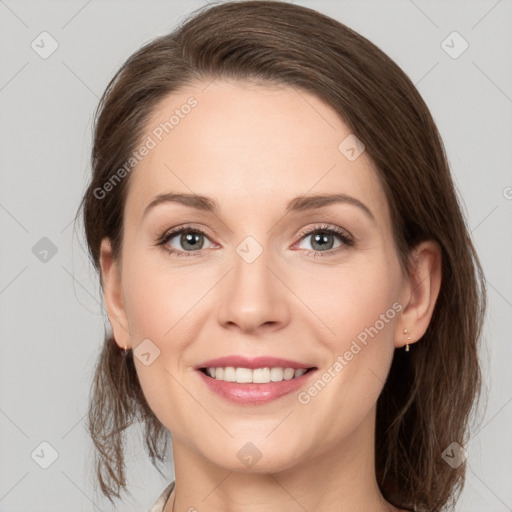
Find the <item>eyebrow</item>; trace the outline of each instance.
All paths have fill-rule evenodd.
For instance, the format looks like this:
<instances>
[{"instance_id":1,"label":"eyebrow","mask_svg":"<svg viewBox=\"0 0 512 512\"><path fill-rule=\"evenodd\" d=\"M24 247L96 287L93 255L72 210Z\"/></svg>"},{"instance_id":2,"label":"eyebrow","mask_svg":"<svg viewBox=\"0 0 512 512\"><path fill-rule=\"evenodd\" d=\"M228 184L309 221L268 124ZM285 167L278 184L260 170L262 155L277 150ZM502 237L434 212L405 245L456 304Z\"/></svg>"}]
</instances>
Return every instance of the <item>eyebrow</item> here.
<instances>
[{"instance_id":1,"label":"eyebrow","mask_svg":"<svg viewBox=\"0 0 512 512\"><path fill-rule=\"evenodd\" d=\"M291 200L287 205L284 213L295 212L302 212L321 208L332 204L343 203L352 205L361 209L371 220L375 221L375 217L371 211L364 203L353 197L343 194L323 194L319 195L307 195L299 196ZM195 194L175 193L164 193L156 196L144 209L143 218L152 209L161 204L168 203L179 203L199 210L216 213L220 210L218 203L214 199L204 196Z\"/></svg>"}]
</instances>

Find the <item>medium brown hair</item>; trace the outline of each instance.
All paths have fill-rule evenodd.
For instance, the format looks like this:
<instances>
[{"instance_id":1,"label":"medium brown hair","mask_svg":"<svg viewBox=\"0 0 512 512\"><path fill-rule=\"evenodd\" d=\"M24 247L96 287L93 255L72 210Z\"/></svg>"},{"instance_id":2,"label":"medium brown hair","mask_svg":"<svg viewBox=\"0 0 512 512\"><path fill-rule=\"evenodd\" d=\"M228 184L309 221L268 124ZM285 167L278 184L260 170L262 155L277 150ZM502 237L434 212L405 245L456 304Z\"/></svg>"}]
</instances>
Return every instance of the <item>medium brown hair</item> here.
<instances>
[{"instance_id":1,"label":"medium brown hair","mask_svg":"<svg viewBox=\"0 0 512 512\"><path fill-rule=\"evenodd\" d=\"M425 335L406 352L396 350L390 372L377 404L376 439L376 474L383 496L397 507L436 512L454 503L464 483L465 463L454 469L442 459L442 453L454 440L463 446L467 443L471 414L479 396L481 381L478 348L484 315L486 296L483 274L452 181L443 143L429 110L409 78L386 54L365 38L339 22L311 9L283 2L262 0L223 3L198 9L172 33L152 40L128 59L107 86L97 109L92 157L92 179L81 204L89 252L99 273L99 250L103 237L112 241L114 257L119 258L123 231L123 210L130 179L126 176L101 200L95 194L125 163L142 138L149 116L167 96L198 80L205 83L218 78L289 86L315 94L333 108L362 142L376 167L390 207L393 232L402 268L412 273L408 258L412 248L424 240L435 240L442 249L442 283L432 318ZM89 430L97 451L96 469L101 490L110 499L127 489L123 445L125 428L140 420L145 428L145 446L153 464L163 460L169 433L150 409L142 393L130 351L125 356L107 332L96 369L89 407Z\"/></svg>"}]
</instances>

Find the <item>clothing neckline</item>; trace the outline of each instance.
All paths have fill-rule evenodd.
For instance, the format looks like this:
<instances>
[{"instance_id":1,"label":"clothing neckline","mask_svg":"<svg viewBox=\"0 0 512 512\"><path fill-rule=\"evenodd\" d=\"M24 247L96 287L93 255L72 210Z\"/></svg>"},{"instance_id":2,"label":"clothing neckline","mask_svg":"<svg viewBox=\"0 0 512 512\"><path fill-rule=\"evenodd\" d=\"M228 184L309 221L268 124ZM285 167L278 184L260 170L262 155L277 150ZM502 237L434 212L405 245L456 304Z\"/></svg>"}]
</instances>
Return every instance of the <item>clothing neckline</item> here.
<instances>
[{"instance_id":1,"label":"clothing neckline","mask_svg":"<svg viewBox=\"0 0 512 512\"><path fill-rule=\"evenodd\" d=\"M163 512L164 509L171 495L175 485L175 481L172 481L163 491L151 507L148 512Z\"/></svg>"}]
</instances>

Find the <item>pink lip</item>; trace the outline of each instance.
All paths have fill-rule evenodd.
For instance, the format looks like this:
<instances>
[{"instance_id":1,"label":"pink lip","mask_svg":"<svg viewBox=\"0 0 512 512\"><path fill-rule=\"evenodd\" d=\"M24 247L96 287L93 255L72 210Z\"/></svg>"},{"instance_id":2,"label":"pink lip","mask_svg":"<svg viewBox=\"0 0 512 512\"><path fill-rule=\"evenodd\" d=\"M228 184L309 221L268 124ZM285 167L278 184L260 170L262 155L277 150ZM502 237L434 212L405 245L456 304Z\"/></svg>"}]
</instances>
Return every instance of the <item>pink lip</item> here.
<instances>
[{"instance_id":1,"label":"pink lip","mask_svg":"<svg viewBox=\"0 0 512 512\"><path fill-rule=\"evenodd\" d=\"M298 390L316 370L311 370L300 377L278 382L262 383L246 383L228 382L217 380L199 370L197 372L211 391L232 402L239 404L259 404L266 403Z\"/></svg>"},{"instance_id":2,"label":"pink lip","mask_svg":"<svg viewBox=\"0 0 512 512\"><path fill-rule=\"evenodd\" d=\"M198 373L210 390L230 401L240 404L259 404L271 401L298 390L316 369L312 364L299 362L286 359L267 356L249 357L234 355L206 361L197 366ZM293 368L298 369L303 368L310 370L300 377L278 382L262 383L241 383L220 381L212 378L200 369L212 367L241 367L251 369L269 367Z\"/></svg>"},{"instance_id":3,"label":"pink lip","mask_svg":"<svg viewBox=\"0 0 512 512\"><path fill-rule=\"evenodd\" d=\"M195 367L197 369L213 367L240 367L252 369L267 367L274 367L291 368L298 369L303 368L307 369L315 366L308 363L303 363L286 359L268 356L248 357L237 355L222 357L203 362Z\"/></svg>"}]
</instances>

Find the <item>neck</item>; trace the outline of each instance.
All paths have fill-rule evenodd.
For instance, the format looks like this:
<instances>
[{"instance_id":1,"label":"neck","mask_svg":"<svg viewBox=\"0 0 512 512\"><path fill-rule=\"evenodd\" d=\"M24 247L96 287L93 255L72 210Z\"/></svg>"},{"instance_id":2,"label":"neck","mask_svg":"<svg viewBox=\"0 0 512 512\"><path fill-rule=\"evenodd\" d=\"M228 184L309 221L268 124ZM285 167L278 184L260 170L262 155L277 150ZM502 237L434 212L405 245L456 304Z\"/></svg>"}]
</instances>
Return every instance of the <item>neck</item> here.
<instances>
[{"instance_id":1,"label":"neck","mask_svg":"<svg viewBox=\"0 0 512 512\"><path fill-rule=\"evenodd\" d=\"M173 435L173 452L175 468L175 490L166 505L164 512L188 510L207 510L211 512L234 512L240 510L247 512L270 512L320 510L324 512L357 511L391 512L397 510L384 500L376 483L374 461L374 438L375 412L374 409L342 443L330 446L324 451L298 460L290 467L279 471L239 472L218 466Z\"/></svg>"}]
</instances>

